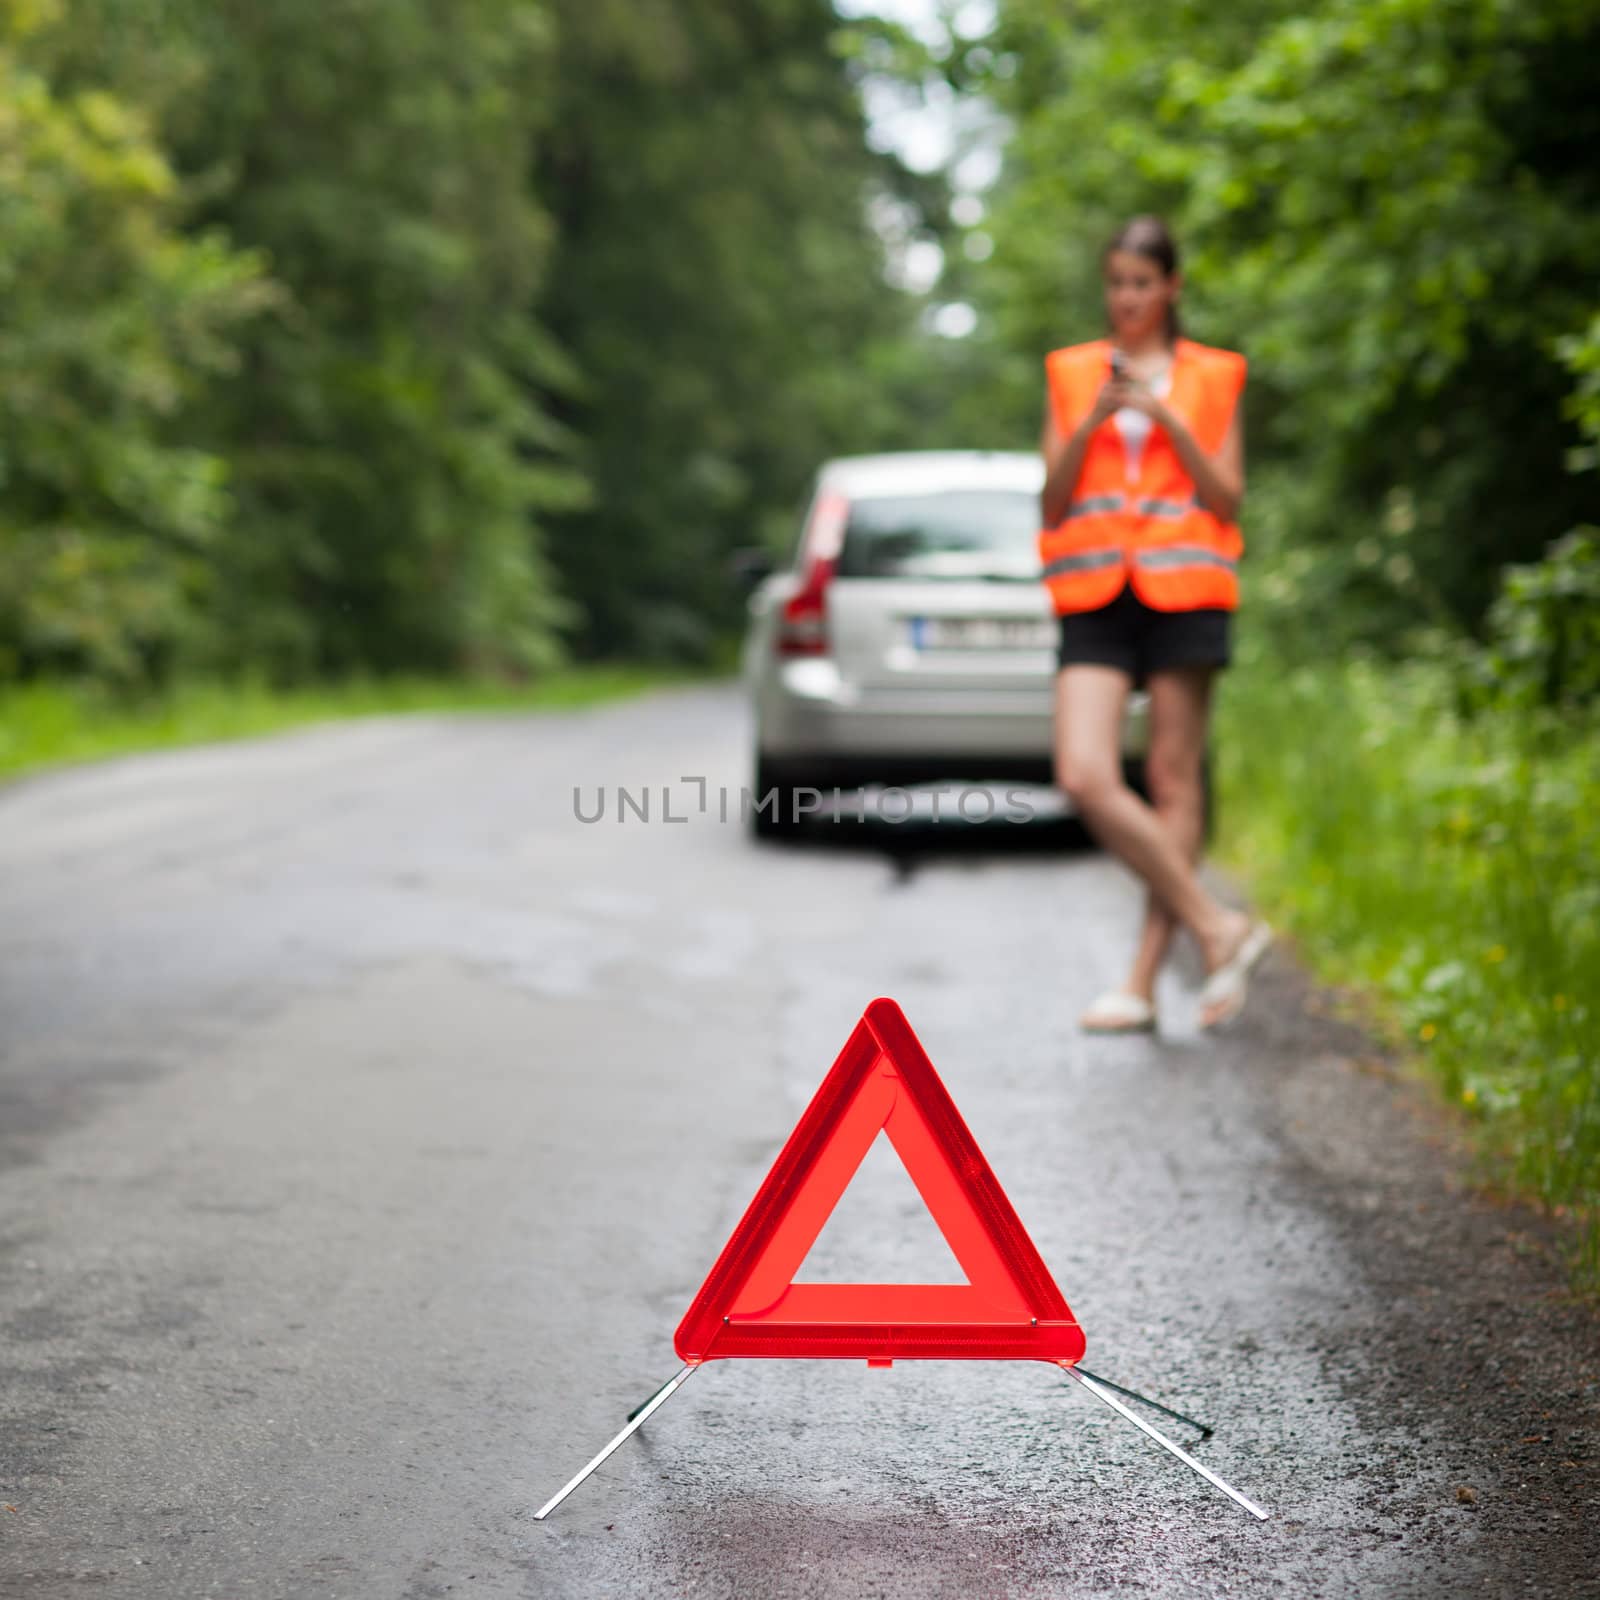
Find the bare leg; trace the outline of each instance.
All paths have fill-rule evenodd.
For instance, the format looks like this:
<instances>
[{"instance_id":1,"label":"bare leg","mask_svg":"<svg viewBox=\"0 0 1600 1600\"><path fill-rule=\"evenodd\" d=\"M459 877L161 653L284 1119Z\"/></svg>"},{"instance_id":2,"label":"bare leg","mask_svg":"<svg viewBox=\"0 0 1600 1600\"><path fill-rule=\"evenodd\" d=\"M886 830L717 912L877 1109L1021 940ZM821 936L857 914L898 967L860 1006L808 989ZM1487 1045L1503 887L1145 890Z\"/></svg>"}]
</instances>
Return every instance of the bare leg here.
<instances>
[{"instance_id":1,"label":"bare leg","mask_svg":"<svg viewBox=\"0 0 1600 1600\"><path fill-rule=\"evenodd\" d=\"M1137 874L1177 923L1189 929L1199 943L1209 973L1227 961L1244 941L1251 923L1247 915L1224 906L1206 891L1184 851L1153 808L1122 781L1119 751L1121 717L1132 682L1125 672L1101 665L1073 664L1058 670L1056 689L1056 776L1099 841Z\"/></svg>"},{"instance_id":2,"label":"bare leg","mask_svg":"<svg viewBox=\"0 0 1600 1600\"><path fill-rule=\"evenodd\" d=\"M1190 863L1198 864L1204 835L1204 796L1202 766L1214 668L1198 667L1151 673L1148 683L1150 735L1146 757L1146 780L1153 808ZM1131 992L1153 1001L1155 981L1179 924L1162 902L1150 891L1138 948L1126 987Z\"/></svg>"}]
</instances>

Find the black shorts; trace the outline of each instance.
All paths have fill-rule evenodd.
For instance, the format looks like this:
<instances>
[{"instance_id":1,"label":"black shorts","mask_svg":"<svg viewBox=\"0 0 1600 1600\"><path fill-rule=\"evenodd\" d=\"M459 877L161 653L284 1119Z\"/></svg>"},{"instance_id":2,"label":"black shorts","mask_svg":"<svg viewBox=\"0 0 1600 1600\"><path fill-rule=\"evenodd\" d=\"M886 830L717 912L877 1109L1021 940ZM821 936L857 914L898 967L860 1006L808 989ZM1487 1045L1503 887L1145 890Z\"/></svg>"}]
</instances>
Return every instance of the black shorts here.
<instances>
[{"instance_id":1,"label":"black shorts","mask_svg":"<svg viewBox=\"0 0 1600 1600\"><path fill-rule=\"evenodd\" d=\"M1098 663L1128 671L1136 688L1143 688L1150 672L1196 665L1226 667L1230 659L1230 611L1219 607L1170 612L1153 609L1140 600L1129 582L1107 606L1059 616L1058 666Z\"/></svg>"}]
</instances>

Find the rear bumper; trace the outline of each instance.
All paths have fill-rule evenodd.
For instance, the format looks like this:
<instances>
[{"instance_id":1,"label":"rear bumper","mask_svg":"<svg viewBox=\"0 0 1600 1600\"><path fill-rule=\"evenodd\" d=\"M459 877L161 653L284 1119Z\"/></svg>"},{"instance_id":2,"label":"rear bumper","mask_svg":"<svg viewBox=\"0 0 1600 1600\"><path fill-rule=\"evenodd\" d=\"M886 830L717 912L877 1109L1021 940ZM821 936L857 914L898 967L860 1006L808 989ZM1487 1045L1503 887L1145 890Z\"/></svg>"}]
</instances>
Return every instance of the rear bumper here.
<instances>
[{"instance_id":1,"label":"rear bumper","mask_svg":"<svg viewBox=\"0 0 1600 1600\"><path fill-rule=\"evenodd\" d=\"M822 788L890 787L946 781L965 782L1009 782L1053 786L1053 762L1048 753L1042 756L993 756L955 755L942 751L859 754L802 752L776 756L763 750L772 781Z\"/></svg>"},{"instance_id":2,"label":"rear bumper","mask_svg":"<svg viewBox=\"0 0 1600 1600\"><path fill-rule=\"evenodd\" d=\"M757 744L765 756L804 763L820 776L807 781L844 782L832 772L865 773L858 781L928 781L944 778L1010 778L1033 782L1053 782L1054 676L1026 690L981 687L863 690L843 680L831 661L821 658L780 663L756 685ZM1147 736L1146 696L1132 695L1123 729L1122 754L1127 759L1143 758Z\"/></svg>"}]
</instances>

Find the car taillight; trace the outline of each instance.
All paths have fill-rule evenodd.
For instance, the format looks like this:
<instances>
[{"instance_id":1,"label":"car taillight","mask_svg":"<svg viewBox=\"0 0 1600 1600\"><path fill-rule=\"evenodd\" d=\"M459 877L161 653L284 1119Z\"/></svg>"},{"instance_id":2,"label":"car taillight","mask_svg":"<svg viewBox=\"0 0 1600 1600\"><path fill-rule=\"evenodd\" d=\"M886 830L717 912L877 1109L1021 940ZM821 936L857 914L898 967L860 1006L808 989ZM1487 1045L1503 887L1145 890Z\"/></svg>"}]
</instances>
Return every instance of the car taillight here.
<instances>
[{"instance_id":1,"label":"car taillight","mask_svg":"<svg viewBox=\"0 0 1600 1600\"><path fill-rule=\"evenodd\" d=\"M808 568L801 588L784 603L775 638L775 650L780 655L826 655L828 648L826 606L826 590L835 564L831 558L812 562Z\"/></svg>"},{"instance_id":2,"label":"car taillight","mask_svg":"<svg viewBox=\"0 0 1600 1600\"><path fill-rule=\"evenodd\" d=\"M818 493L802 544L802 583L783 605L774 638L775 653L784 656L826 655L829 648L827 621L827 591L841 549L849 508L848 499L833 491Z\"/></svg>"}]
</instances>

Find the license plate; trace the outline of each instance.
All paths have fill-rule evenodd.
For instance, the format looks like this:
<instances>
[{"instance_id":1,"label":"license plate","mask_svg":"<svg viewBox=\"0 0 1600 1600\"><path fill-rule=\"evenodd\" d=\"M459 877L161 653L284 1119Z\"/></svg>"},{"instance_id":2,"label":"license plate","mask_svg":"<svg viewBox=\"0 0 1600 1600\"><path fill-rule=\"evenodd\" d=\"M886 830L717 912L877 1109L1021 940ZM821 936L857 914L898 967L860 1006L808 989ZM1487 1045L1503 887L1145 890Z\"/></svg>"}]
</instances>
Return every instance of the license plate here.
<instances>
[{"instance_id":1,"label":"license plate","mask_svg":"<svg viewBox=\"0 0 1600 1600\"><path fill-rule=\"evenodd\" d=\"M936 649L1015 650L1048 648L1055 640L1049 620L1029 617L914 617L909 619L912 645L919 650Z\"/></svg>"}]
</instances>

